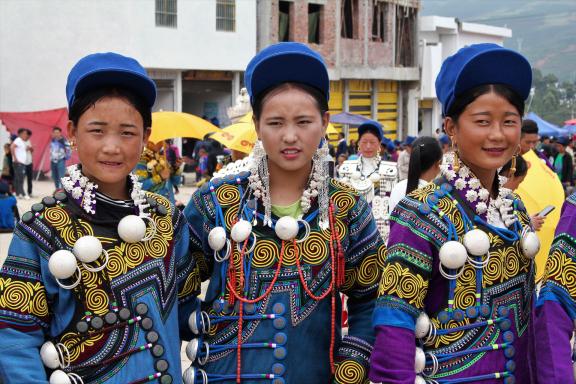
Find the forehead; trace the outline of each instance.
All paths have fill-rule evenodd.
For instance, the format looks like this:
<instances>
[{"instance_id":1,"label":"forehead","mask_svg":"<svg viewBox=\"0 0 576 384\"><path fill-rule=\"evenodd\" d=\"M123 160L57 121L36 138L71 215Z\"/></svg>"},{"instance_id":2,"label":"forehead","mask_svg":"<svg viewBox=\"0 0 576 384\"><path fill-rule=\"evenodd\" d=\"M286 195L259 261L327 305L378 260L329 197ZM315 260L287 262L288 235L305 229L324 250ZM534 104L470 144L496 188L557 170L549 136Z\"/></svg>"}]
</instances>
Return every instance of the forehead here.
<instances>
[{"instance_id":1,"label":"forehead","mask_svg":"<svg viewBox=\"0 0 576 384\"><path fill-rule=\"evenodd\" d=\"M378 137L374 134L373 133L368 131L369 132L365 132L359 139L359 142L363 142L378 141Z\"/></svg>"},{"instance_id":2,"label":"forehead","mask_svg":"<svg viewBox=\"0 0 576 384\"><path fill-rule=\"evenodd\" d=\"M262 113L267 113L284 111L284 112L296 110L303 108L309 109L312 108L319 111L318 103L314 97L309 93L302 89L290 84L285 84L276 88L264 97L262 101Z\"/></svg>"}]
</instances>

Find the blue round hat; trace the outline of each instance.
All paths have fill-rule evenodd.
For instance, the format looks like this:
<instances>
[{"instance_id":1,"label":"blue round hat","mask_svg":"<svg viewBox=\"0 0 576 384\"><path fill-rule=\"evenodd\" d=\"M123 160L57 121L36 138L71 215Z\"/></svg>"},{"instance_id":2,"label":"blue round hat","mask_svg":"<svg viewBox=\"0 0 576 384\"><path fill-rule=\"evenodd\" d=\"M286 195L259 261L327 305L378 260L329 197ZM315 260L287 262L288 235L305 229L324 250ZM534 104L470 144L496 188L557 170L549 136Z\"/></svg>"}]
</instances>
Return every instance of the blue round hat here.
<instances>
[{"instance_id":1,"label":"blue round hat","mask_svg":"<svg viewBox=\"0 0 576 384\"><path fill-rule=\"evenodd\" d=\"M368 120L360 125L359 127L358 125L358 140L365 132L370 132L374 134L379 138L380 142L382 142L384 138L384 135L382 126L379 122L372 120Z\"/></svg>"},{"instance_id":2,"label":"blue round hat","mask_svg":"<svg viewBox=\"0 0 576 384\"><path fill-rule=\"evenodd\" d=\"M329 79L326 65L321 55L302 43L290 42L282 42L268 47L259 52L248 64L245 74L245 84L252 104L257 96L268 88L287 82L302 83L317 89L329 100Z\"/></svg>"},{"instance_id":3,"label":"blue round hat","mask_svg":"<svg viewBox=\"0 0 576 384\"><path fill-rule=\"evenodd\" d=\"M437 97L442 104L442 112L445 117L456 97L468 90L481 85L490 84L503 84L508 86L526 101L529 94L532 82L532 72L530 64L524 56L512 50L491 43L477 44L464 47L444 61L435 83Z\"/></svg>"},{"instance_id":4,"label":"blue round hat","mask_svg":"<svg viewBox=\"0 0 576 384\"><path fill-rule=\"evenodd\" d=\"M97 88L108 86L119 86L127 88L139 95L144 99L149 107L153 107L156 97L156 86L154 82L147 74L146 70L135 59L111 52L105 53L97 53L88 55L79 60L71 70L68 76L66 88L66 92L69 110L77 96Z\"/></svg>"}]
</instances>

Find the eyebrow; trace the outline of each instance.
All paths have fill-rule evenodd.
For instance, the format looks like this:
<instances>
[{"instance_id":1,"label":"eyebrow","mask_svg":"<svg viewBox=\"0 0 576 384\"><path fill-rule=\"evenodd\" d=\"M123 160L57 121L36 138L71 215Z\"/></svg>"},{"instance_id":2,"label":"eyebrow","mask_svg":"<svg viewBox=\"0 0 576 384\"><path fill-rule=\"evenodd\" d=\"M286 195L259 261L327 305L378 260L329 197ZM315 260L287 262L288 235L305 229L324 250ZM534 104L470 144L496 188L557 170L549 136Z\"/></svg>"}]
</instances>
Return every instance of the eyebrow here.
<instances>
[{"instance_id":1,"label":"eyebrow","mask_svg":"<svg viewBox=\"0 0 576 384\"><path fill-rule=\"evenodd\" d=\"M472 113L471 116L481 116L479 115L486 116L491 116L491 113L487 111L481 111L483 112ZM511 112L510 111L503 113L507 116L511 115L516 116L521 116L517 113L515 112Z\"/></svg>"},{"instance_id":2,"label":"eyebrow","mask_svg":"<svg viewBox=\"0 0 576 384\"><path fill-rule=\"evenodd\" d=\"M103 126L107 126L108 124L107 122L99 121L91 121L86 124L88 125ZM136 128L138 127L134 124L128 123L121 123L120 125L121 127L130 128Z\"/></svg>"}]
</instances>

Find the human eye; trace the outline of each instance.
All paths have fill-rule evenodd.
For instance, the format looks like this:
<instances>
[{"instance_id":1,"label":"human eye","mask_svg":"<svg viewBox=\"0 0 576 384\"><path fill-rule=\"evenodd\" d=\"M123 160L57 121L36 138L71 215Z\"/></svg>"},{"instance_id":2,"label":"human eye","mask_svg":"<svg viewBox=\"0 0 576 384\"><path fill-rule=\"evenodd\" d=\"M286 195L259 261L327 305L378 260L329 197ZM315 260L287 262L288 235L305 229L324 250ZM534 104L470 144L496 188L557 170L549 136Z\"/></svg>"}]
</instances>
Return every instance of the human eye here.
<instances>
[{"instance_id":1,"label":"human eye","mask_svg":"<svg viewBox=\"0 0 576 384\"><path fill-rule=\"evenodd\" d=\"M128 130L124 131L122 133L123 136L131 137L136 136L136 132Z\"/></svg>"}]
</instances>

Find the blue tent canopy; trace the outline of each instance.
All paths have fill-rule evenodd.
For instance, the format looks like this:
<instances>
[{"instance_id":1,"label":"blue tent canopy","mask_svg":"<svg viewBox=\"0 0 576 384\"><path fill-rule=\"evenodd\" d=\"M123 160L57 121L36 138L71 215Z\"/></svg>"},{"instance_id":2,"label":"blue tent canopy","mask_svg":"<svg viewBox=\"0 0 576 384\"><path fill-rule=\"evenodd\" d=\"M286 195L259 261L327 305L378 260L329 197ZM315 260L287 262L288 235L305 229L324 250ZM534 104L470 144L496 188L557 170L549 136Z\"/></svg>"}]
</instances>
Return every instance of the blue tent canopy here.
<instances>
[{"instance_id":1,"label":"blue tent canopy","mask_svg":"<svg viewBox=\"0 0 576 384\"><path fill-rule=\"evenodd\" d=\"M542 136L555 136L553 137L565 136L567 133L563 131L555 125L548 122L544 120L534 113L530 111L525 117L525 119L529 119L535 121L538 126L539 135Z\"/></svg>"}]
</instances>

